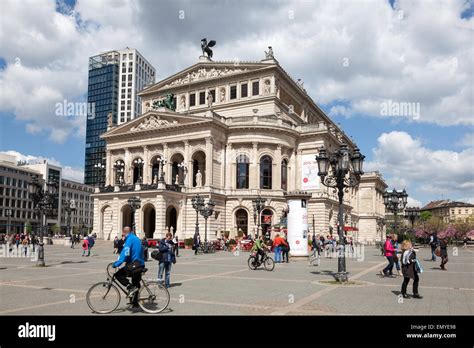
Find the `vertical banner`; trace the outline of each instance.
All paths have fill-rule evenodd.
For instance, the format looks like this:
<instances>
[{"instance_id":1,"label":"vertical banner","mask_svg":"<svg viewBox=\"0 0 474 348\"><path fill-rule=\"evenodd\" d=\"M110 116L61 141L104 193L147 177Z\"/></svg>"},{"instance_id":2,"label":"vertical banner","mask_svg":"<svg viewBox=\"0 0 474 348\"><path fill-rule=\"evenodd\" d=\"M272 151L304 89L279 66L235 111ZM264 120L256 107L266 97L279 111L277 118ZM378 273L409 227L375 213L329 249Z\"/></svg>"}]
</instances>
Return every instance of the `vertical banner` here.
<instances>
[{"instance_id":1,"label":"vertical banner","mask_svg":"<svg viewBox=\"0 0 474 348\"><path fill-rule=\"evenodd\" d=\"M307 208L307 200L300 198L298 199L292 199L288 200L288 204L289 210L287 219L288 223L288 241L290 245L290 254L293 256L308 256L308 231Z\"/></svg>"},{"instance_id":2,"label":"vertical banner","mask_svg":"<svg viewBox=\"0 0 474 348\"><path fill-rule=\"evenodd\" d=\"M318 175L318 167L316 158L316 154L306 154L302 156L302 166L301 171L302 175L301 182L301 190L315 190L320 188L320 179Z\"/></svg>"}]
</instances>

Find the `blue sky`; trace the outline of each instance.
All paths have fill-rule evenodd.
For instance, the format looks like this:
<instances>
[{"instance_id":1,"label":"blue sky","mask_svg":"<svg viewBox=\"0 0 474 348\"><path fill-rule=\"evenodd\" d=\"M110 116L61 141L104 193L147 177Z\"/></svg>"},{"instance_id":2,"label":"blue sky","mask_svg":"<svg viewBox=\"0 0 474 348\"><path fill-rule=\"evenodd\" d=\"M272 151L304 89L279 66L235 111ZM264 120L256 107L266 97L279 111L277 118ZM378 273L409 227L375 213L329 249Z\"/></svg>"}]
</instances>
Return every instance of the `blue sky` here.
<instances>
[{"instance_id":1,"label":"blue sky","mask_svg":"<svg viewBox=\"0 0 474 348\"><path fill-rule=\"evenodd\" d=\"M191 3L186 1L162 2L162 12L151 2L125 3L113 6L107 1L39 1L36 8L9 3L5 14L17 20L5 22L6 34L0 38L5 49L0 54L0 79L4 93L0 115L1 128L0 151L15 151L24 156L51 158L69 168L71 176L76 179L80 177L84 161L84 119L59 119L50 113L53 100L80 101L87 96L87 57L102 51L128 46L137 48L157 69L158 79L166 77L194 63L199 53L199 37L214 34L217 43L215 60L258 60L270 41L281 65L295 78L302 78L309 93L320 107L353 138L367 157L367 169L380 169L390 186L406 186L413 199L421 204L439 198L473 200L473 110L472 105L473 57L472 36L474 1L455 1L441 4L428 2L390 1L370 5L345 2L342 9L336 2L324 1L314 4L299 1L274 3L268 2L223 2L198 1ZM407 117L380 117L380 104L387 100L421 103L422 116L418 121ZM241 26L239 34L224 25L217 33L215 28L229 20ZM21 25L23 37L10 40L7 33L17 33ZM186 19L181 21L174 17L181 11L186 12ZM204 23L200 20L204 13L215 11ZM344 68L337 64L341 59L350 61L350 65ZM25 48L26 43L37 48L31 52ZM442 166L451 168L444 173L439 173ZM461 161L472 161L469 166Z\"/></svg>"}]
</instances>

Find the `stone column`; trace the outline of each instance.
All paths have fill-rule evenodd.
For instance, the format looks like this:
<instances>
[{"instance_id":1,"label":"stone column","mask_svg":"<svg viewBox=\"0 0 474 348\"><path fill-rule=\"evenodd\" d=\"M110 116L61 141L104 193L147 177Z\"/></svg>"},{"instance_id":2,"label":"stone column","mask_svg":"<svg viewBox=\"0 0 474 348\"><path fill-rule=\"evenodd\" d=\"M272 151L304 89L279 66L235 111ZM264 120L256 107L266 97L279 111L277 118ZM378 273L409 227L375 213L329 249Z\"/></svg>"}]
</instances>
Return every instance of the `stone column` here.
<instances>
[{"instance_id":1,"label":"stone column","mask_svg":"<svg viewBox=\"0 0 474 348\"><path fill-rule=\"evenodd\" d=\"M169 152L168 145L169 144L165 143L163 145L163 152L164 160L165 158L167 162L168 160L168 164L163 166L163 170L165 173L164 178L166 183L168 184L170 183L169 178L171 175L169 172Z\"/></svg>"},{"instance_id":2,"label":"stone column","mask_svg":"<svg viewBox=\"0 0 474 348\"><path fill-rule=\"evenodd\" d=\"M252 154L250 170L250 178L249 188L252 189L258 189L259 187L259 178L258 157L258 142L253 142Z\"/></svg>"},{"instance_id":3,"label":"stone column","mask_svg":"<svg viewBox=\"0 0 474 348\"><path fill-rule=\"evenodd\" d=\"M106 152L106 161L105 165L106 169L106 176L105 185L111 185L113 184L112 179L112 174L111 176L112 169L111 156L111 152L112 151L108 150Z\"/></svg>"},{"instance_id":4,"label":"stone column","mask_svg":"<svg viewBox=\"0 0 474 348\"><path fill-rule=\"evenodd\" d=\"M183 181L184 185L188 187L192 187L192 180L190 185L189 183L189 178L192 177L192 172L190 172L191 169L189 165L190 159L190 149L189 142L190 141L186 140L182 143L184 143L184 149L185 147L184 154L184 158L183 162L186 166L187 170L182 172L185 177L184 176Z\"/></svg>"},{"instance_id":5,"label":"stone column","mask_svg":"<svg viewBox=\"0 0 474 348\"><path fill-rule=\"evenodd\" d=\"M275 190L280 190L281 188L281 166L282 154L281 156L282 150L282 146L278 143L275 153L275 162L273 165L274 172L272 174L272 189Z\"/></svg>"},{"instance_id":6,"label":"stone column","mask_svg":"<svg viewBox=\"0 0 474 348\"><path fill-rule=\"evenodd\" d=\"M226 147L225 154L225 177L224 175L225 188L226 190L230 190L232 186L232 181L233 175L235 175L232 170L233 170L233 163L235 159L233 158L232 153L232 143L228 143Z\"/></svg>"},{"instance_id":7,"label":"stone column","mask_svg":"<svg viewBox=\"0 0 474 348\"><path fill-rule=\"evenodd\" d=\"M209 187L212 185L213 179L213 142L211 137L207 137L206 140L206 170L205 181L204 186Z\"/></svg>"},{"instance_id":8,"label":"stone column","mask_svg":"<svg viewBox=\"0 0 474 348\"><path fill-rule=\"evenodd\" d=\"M143 160L144 160L142 177L144 185L145 184L151 184L150 175L149 150L148 146L143 146L144 157Z\"/></svg>"},{"instance_id":9,"label":"stone column","mask_svg":"<svg viewBox=\"0 0 474 348\"><path fill-rule=\"evenodd\" d=\"M288 191L293 191L297 188L295 188L296 174L296 164L295 151L293 150L290 157L289 161L289 165L288 172L289 170L288 177Z\"/></svg>"},{"instance_id":10,"label":"stone column","mask_svg":"<svg viewBox=\"0 0 474 348\"><path fill-rule=\"evenodd\" d=\"M130 170L132 167L129 148L126 148L125 151L125 156L124 163L125 161L124 170L124 183L127 185L131 184L132 179L130 179Z\"/></svg>"},{"instance_id":11,"label":"stone column","mask_svg":"<svg viewBox=\"0 0 474 348\"><path fill-rule=\"evenodd\" d=\"M295 162L296 167L295 174L296 174L294 179L295 179L294 183L296 191L301 189L301 175L302 155L302 150L300 149L296 151L296 164Z\"/></svg>"}]
</instances>

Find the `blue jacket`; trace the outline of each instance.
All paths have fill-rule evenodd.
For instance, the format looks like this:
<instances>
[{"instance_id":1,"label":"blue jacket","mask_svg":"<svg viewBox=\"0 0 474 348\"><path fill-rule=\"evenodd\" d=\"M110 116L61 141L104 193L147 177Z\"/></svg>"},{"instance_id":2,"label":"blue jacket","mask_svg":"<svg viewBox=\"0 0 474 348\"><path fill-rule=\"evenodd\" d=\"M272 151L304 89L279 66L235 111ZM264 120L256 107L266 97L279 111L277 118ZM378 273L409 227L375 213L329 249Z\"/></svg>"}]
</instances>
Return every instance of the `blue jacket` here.
<instances>
[{"instance_id":1,"label":"blue jacket","mask_svg":"<svg viewBox=\"0 0 474 348\"><path fill-rule=\"evenodd\" d=\"M163 263L161 262L169 263L173 262L175 257L173 247L173 243L170 239L170 241L166 241L166 239L161 239L158 248L161 253L162 253L162 257L160 261L158 262Z\"/></svg>"},{"instance_id":2,"label":"blue jacket","mask_svg":"<svg viewBox=\"0 0 474 348\"><path fill-rule=\"evenodd\" d=\"M128 264L138 260L143 267L145 264L143 258L143 250L142 245L140 240L137 236L132 233L130 233L126 236L124 246L121 252L118 261L114 262L113 267L119 267L124 261Z\"/></svg>"}]
</instances>

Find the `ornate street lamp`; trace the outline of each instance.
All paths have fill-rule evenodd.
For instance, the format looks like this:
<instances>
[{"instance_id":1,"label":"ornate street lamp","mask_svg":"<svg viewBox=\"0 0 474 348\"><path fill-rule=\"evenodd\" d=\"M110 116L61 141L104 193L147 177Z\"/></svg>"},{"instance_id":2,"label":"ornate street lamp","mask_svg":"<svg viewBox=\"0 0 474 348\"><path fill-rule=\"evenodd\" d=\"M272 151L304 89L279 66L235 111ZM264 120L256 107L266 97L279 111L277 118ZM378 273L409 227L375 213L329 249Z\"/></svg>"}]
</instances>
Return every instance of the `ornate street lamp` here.
<instances>
[{"instance_id":1,"label":"ornate street lamp","mask_svg":"<svg viewBox=\"0 0 474 348\"><path fill-rule=\"evenodd\" d=\"M393 225L394 233L397 234L397 214L403 211L407 203L408 194L406 193L405 189L402 191L398 191L394 188L391 192L385 191L383 195L384 204L387 210L393 213L394 217L394 223Z\"/></svg>"},{"instance_id":2,"label":"ornate street lamp","mask_svg":"<svg viewBox=\"0 0 474 348\"><path fill-rule=\"evenodd\" d=\"M120 160L117 160L113 166L114 169L116 174L115 177L116 177L115 182L116 185L123 185L124 183L125 164L124 161Z\"/></svg>"},{"instance_id":3,"label":"ornate street lamp","mask_svg":"<svg viewBox=\"0 0 474 348\"><path fill-rule=\"evenodd\" d=\"M135 235L136 234L136 230L135 213L141 206L141 201L139 197L135 196L134 196L128 199L128 205L130 206L132 218L132 231Z\"/></svg>"},{"instance_id":4,"label":"ornate street lamp","mask_svg":"<svg viewBox=\"0 0 474 348\"><path fill-rule=\"evenodd\" d=\"M138 174L137 183L141 184L142 182L142 177L144 162L141 158L138 158L133 161L133 166L138 168Z\"/></svg>"},{"instance_id":5,"label":"ornate street lamp","mask_svg":"<svg viewBox=\"0 0 474 348\"><path fill-rule=\"evenodd\" d=\"M348 279L346 268L345 255L344 220L344 213L343 204L344 190L348 188L357 186L360 181L360 177L363 173L363 161L365 156L361 154L357 146L351 154L347 144L342 143L338 151L332 154L328 154L324 147L320 149L319 154L316 158L318 165L318 175L320 176L322 184L327 187L333 188L335 192L337 190L339 202L338 223L339 248L338 263L338 272L336 279L341 282L346 282Z\"/></svg>"},{"instance_id":6,"label":"ornate street lamp","mask_svg":"<svg viewBox=\"0 0 474 348\"><path fill-rule=\"evenodd\" d=\"M264 209L266 203L266 199L259 196L257 198L252 200L252 204L254 212L254 223L258 216L257 226L256 239L257 237L258 239L261 226L261 213Z\"/></svg>"},{"instance_id":7,"label":"ornate street lamp","mask_svg":"<svg viewBox=\"0 0 474 348\"><path fill-rule=\"evenodd\" d=\"M198 193L196 196L191 199L193 209L197 210L196 211L196 217L195 230L195 234L199 235L199 225L198 220L199 212L204 206L204 200Z\"/></svg>"},{"instance_id":8,"label":"ornate street lamp","mask_svg":"<svg viewBox=\"0 0 474 348\"><path fill-rule=\"evenodd\" d=\"M414 233L414 223L420 216L420 209L417 207L407 207L405 210L405 218L409 220L411 223L411 233Z\"/></svg>"},{"instance_id":9,"label":"ornate street lamp","mask_svg":"<svg viewBox=\"0 0 474 348\"><path fill-rule=\"evenodd\" d=\"M71 227L71 212L75 212L76 210L76 204L74 200L66 200L64 203L64 208L67 213L67 235L72 238Z\"/></svg>"},{"instance_id":10,"label":"ornate street lamp","mask_svg":"<svg viewBox=\"0 0 474 348\"><path fill-rule=\"evenodd\" d=\"M214 212L215 202L210 199L209 200L206 206L203 206L199 211L200 214L204 217L205 221L205 243L204 245L206 246L205 250L207 250L207 220Z\"/></svg>"},{"instance_id":11,"label":"ornate street lamp","mask_svg":"<svg viewBox=\"0 0 474 348\"><path fill-rule=\"evenodd\" d=\"M14 215L14 213L13 209L11 209L7 208L6 210L5 208L5 212L7 219L7 235L10 235L11 221L11 217L15 216Z\"/></svg>"},{"instance_id":12,"label":"ornate street lamp","mask_svg":"<svg viewBox=\"0 0 474 348\"><path fill-rule=\"evenodd\" d=\"M55 199L59 197L58 190L59 184L57 179L50 177L46 186L46 191L36 175L35 174L28 186L29 193L34 203L35 210L40 219L40 236L37 254L38 252L37 266L45 267L44 252L44 242L43 244L44 229L46 225L46 216L51 213L53 209Z\"/></svg>"}]
</instances>

